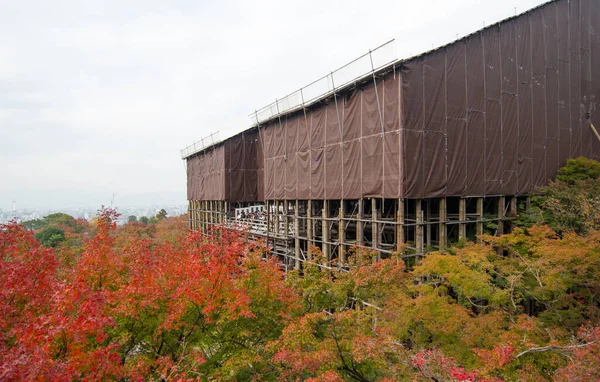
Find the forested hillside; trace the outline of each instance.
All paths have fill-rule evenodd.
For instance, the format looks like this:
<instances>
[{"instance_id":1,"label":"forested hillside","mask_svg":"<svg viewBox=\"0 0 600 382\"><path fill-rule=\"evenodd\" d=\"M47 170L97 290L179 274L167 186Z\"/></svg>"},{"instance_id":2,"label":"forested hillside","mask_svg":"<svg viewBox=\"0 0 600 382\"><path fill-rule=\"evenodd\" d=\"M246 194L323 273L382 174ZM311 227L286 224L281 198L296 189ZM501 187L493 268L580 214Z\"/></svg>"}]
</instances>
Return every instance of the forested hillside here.
<instances>
[{"instance_id":1,"label":"forested hillside","mask_svg":"<svg viewBox=\"0 0 600 382\"><path fill-rule=\"evenodd\" d=\"M198 232L188 232L186 217L167 217L148 225L135 222L116 228L114 210L103 209L91 223L57 215L45 224L28 225L10 224L0 227L0 380L178 380L443 381L553 380L560 381L583 381L600 379L600 163L576 158L560 171L559 178L536 195L530 212L518 218L513 233L499 237L482 236L477 243L462 244L445 253L431 253L408 267L400 253L376 263L374 253L353 251L348 268L326 263L319 251L313 248L314 261L327 267L305 263L302 272L284 272L263 246L246 242L244 235L221 229L210 242Z\"/></svg>"}]
</instances>

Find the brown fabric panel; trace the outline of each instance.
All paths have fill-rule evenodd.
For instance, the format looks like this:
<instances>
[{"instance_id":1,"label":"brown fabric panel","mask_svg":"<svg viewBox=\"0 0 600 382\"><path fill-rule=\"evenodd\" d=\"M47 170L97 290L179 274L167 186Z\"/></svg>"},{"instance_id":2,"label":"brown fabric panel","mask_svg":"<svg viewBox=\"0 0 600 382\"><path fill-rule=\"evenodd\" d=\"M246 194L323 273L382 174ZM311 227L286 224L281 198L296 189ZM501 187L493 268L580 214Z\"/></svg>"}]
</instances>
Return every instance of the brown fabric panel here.
<instances>
[{"instance_id":1,"label":"brown fabric panel","mask_svg":"<svg viewBox=\"0 0 600 382\"><path fill-rule=\"evenodd\" d=\"M558 37L557 10L556 3L551 3L542 7L541 12L545 28L544 29L544 39L547 43L545 49L545 61L548 68L558 69L559 50L558 47Z\"/></svg>"},{"instance_id":2,"label":"brown fabric panel","mask_svg":"<svg viewBox=\"0 0 600 382\"><path fill-rule=\"evenodd\" d=\"M559 81L557 70L548 68L546 76L546 134L546 179L551 179L555 176L559 166L559 138L560 134L559 125L559 108L558 103Z\"/></svg>"},{"instance_id":3,"label":"brown fabric panel","mask_svg":"<svg viewBox=\"0 0 600 382\"><path fill-rule=\"evenodd\" d=\"M406 63L402 68L402 91L403 129L408 130L419 131L423 130L423 58L417 58Z\"/></svg>"},{"instance_id":4,"label":"brown fabric panel","mask_svg":"<svg viewBox=\"0 0 600 382\"><path fill-rule=\"evenodd\" d=\"M468 167L467 158L467 123L465 119L448 118L447 127L448 131L447 135L448 153L448 165L447 169L448 173L448 181L446 193L449 196L458 196L463 195L466 189L467 171Z\"/></svg>"},{"instance_id":5,"label":"brown fabric panel","mask_svg":"<svg viewBox=\"0 0 600 382\"><path fill-rule=\"evenodd\" d=\"M400 183L401 177L399 165L400 156L399 147L399 131L393 131L385 134L383 138L384 142L384 147L383 149L384 155L383 192L383 198L397 198L401 197L400 190ZM347 182L346 178L343 179Z\"/></svg>"},{"instance_id":6,"label":"brown fabric panel","mask_svg":"<svg viewBox=\"0 0 600 382\"><path fill-rule=\"evenodd\" d=\"M570 157L571 129L570 122L571 124L569 101L569 62L561 59L559 63L559 71L558 75L559 83L558 108L559 138L559 144L560 148L559 153L559 166L563 166Z\"/></svg>"},{"instance_id":7,"label":"brown fabric panel","mask_svg":"<svg viewBox=\"0 0 600 382\"><path fill-rule=\"evenodd\" d=\"M382 197L383 175L383 139L380 134L362 138L362 197Z\"/></svg>"},{"instance_id":8,"label":"brown fabric panel","mask_svg":"<svg viewBox=\"0 0 600 382\"><path fill-rule=\"evenodd\" d=\"M466 61L467 67L466 71L467 85L467 121L466 142L468 148L467 155L467 181L465 193L473 195L484 195L485 191L485 106L484 69L483 40L482 35L478 34L467 39L466 44Z\"/></svg>"},{"instance_id":9,"label":"brown fabric panel","mask_svg":"<svg viewBox=\"0 0 600 382\"><path fill-rule=\"evenodd\" d=\"M285 172L285 199L297 199L297 189L298 183L297 172L297 168L296 153L291 153L284 159L286 171Z\"/></svg>"},{"instance_id":10,"label":"brown fabric panel","mask_svg":"<svg viewBox=\"0 0 600 382\"><path fill-rule=\"evenodd\" d=\"M343 143L343 149L344 153L343 158L343 182L344 180L343 195L343 199L358 199L362 197L362 191L361 186L362 182L361 173L361 160L362 156L361 151L361 145L359 140L352 140Z\"/></svg>"},{"instance_id":11,"label":"brown fabric panel","mask_svg":"<svg viewBox=\"0 0 600 382\"><path fill-rule=\"evenodd\" d=\"M342 148L340 144L335 145L327 146L325 149L325 158L326 162L325 169L326 174L325 197L327 199L342 199Z\"/></svg>"},{"instance_id":12,"label":"brown fabric panel","mask_svg":"<svg viewBox=\"0 0 600 382\"><path fill-rule=\"evenodd\" d=\"M310 139L311 140L310 144L312 149L319 148L323 148L325 141L325 111L323 107L318 107L311 110Z\"/></svg>"},{"instance_id":13,"label":"brown fabric panel","mask_svg":"<svg viewBox=\"0 0 600 382\"><path fill-rule=\"evenodd\" d=\"M445 49L431 53L426 56L424 64L424 121L424 130L429 131L441 132L445 131L445 120L446 106L445 102L446 94L445 61ZM444 165L441 163L436 163L436 165Z\"/></svg>"},{"instance_id":14,"label":"brown fabric panel","mask_svg":"<svg viewBox=\"0 0 600 382\"><path fill-rule=\"evenodd\" d=\"M325 107L326 117L326 144L328 145L338 143L338 145L341 141L341 133L342 113L343 112L342 103L343 98L339 97L338 98L337 110L335 100L331 99ZM339 111L339 120L338 117L338 109Z\"/></svg>"},{"instance_id":15,"label":"brown fabric panel","mask_svg":"<svg viewBox=\"0 0 600 382\"><path fill-rule=\"evenodd\" d=\"M522 194L532 190L532 148L533 143L532 114L532 108L531 89L529 83L520 83L519 86L519 142L517 155L518 169L518 188L517 193ZM519 73L524 72L521 68Z\"/></svg>"},{"instance_id":16,"label":"brown fabric panel","mask_svg":"<svg viewBox=\"0 0 600 382\"><path fill-rule=\"evenodd\" d=\"M473 195L485 195L484 180L485 154L483 143L485 138L485 116L483 112L471 110L468 115L466 140L468 149L467 152L467 180L466 193Z\"/></svg>"},{"instance_id":17,"label":"brown fabric panel","mask_svg":"<svg viewBox=\"0 0 600 382\"><path fill-rule=\"evenodd\" d=\"M531 28L532 50L532 92L533 114L533 140L532 144L533 162L533 186L538 187L544 185L546 180L546 154L545 150L546 142L546 81L544 28L542 12L533 12L530 16Z\"/></svg>"},{"instance_id":18,"label":"brown fabric panel","mask_svg":"<svg viewBox=\"0 0 600 382\"><path fill-rule=\"evenodd\" d=\"M501 30L500 34L501 46L500 45L501 58L502 93L517 94L517 68L516 63L517 59L516 54L516 45L515 25L513 21L510 21L501 25Z\"/></svg>"},{"instance_id":19,"label":"brown fabric panel","mask_svg":"<svg viewBox=\"0 0 600 382\"><path fill-rule=\"evenodd\" d=\"M273 175L274 169L274 159L268 159L265 161L264 180L265 178L264 199L267 200L275 200L274 185L274 179Z\"/></svg>"},{"instance_id":20,"label":"brown fabric panel","mask_svg":"<svg viewBox=\"0 0 600 382\"><path fill-rule=\"evenodd\" d=\"M466 120L467 109L466 104L467 91L466 86L466 43L459 42L455 47L447 50L447 95L446 99L447 103L447 117ZM447 133L450 134L449 128Z\"/></svg>"},{"instance_id":21,"label":"brown fabric panel","mask_svg":"<svg viewBox=\"0 0 600 382\"><path fill-rule=\"evenodd\" d=\"M466 68L466 43L460 42L451 49L447 49L446 67L447 77L447 107L446 111L447 115L447 170L448 182L446 190L446 195L463 195L466 189L467 169L467 134L466 130L467 126L467 99Z\"/></svg>"},{"instance_id":22,"label":"brown fabric panel","mask_svg":"<svg viewBox=\"0 0 600 382\"><path fill-rule=\"evenodd\" d=\"M258 183L259 179L257 170L246 170L244 173L244 202L250 202L259 201L258 196Z\"/></svg>"},{"instance_id":23,"label":"brown fabric panel","mask_svg":"<svg viewBox=\"0 0 600 382\"><path fill-rule=\"evenodd\" d=\"M518 177L517 182L518 184L517 193L522 194L527 192L531 189L532 153L532 111L531 88L531 41L529 20L528 16L515 19L516 41L517 46L518 106L518 132L519 138L516 156L517 156Z\"/></svg>"},{"instance_id":24,"label":"brown fabric panel","mask_svg":"<svg viewBox=\"0 0 600 382\"><path fill-rule=\"evenodd\" d=\"M310 189L311 181L310 162L311 158L310 155L310 151L302 151L297 154L297 160L298 182L297 199L310 199Z\"/></svg>"},{"instance_id":25,"label":"brown fabric panel","mask_svg":"<svg viewBox=\"0 0 600 382\"><path fill-rule=\"evenodd\" d=\"M485 195L495 195L503 193L502 186L502 145L501 122L502 116L500 102L492 99L486 99L485 130L485 152L486 156L485 165Z\"/></svg>"},{"instance_id":26,"label":"brown fabric panel","mask_svg":"<svg viewBox=\"0 0 600 382\"><path fill-rule=\"evenodd\" d=\"M404 197L411 198L418 198L423 192L424 183L423 178L423 137L424 133L422 131L404 130L404 137L405 140L403 149L405 153L405 162Z\"/></svg>"},{"instance_id":27,"label":"brown fabric panel","mask_svg":"<svg viewBox=\"0 0 600 382\"><path fill-rule=\"evenodd\" d=\"M517 181L518 171L517 164L518 130L518 122L517 97L515 94L503 93L502 98L502 151L503 155L502 159L503 171L502 180L503 194L513 195L517 193Z\"/></svg>"},{"instance_id":28,"label":"brown fabric panel","mask_svg":"<svg viewBox=\"0 0 600 382\"><path fill-rule=\"evenodd\" d=\"M346 141L359 138L361 134L361 101L362 95L360 91L354 90L348 93L347 93L344 101L343 124L343 140Z\"/></svg>"},{"instance_id":29,"label":"brown fabric panel","mask_svg":"<svg viewBox=\"0 0 600 382\"><path fill-rule=\"evenodd\" d=\"M467 77L467 101L468 109L483 112L485 107L484 103L485 95L484 83L483 79L484 75L483 46L482 44L483 40L480 33L467 39L466 43Z\"/></svg>"},{"instance_id":30,"label":"brown fabric panel","mask_svg":"<svg viewBox=\"0 0 600 382\"><path fill-rule=\"evenodd\" d=\"M445 142L445 135L440 132L435 132L425 131L424 134L423 168L424 176L424 189L420 193L420 197L440 197L445 195L447 182L446 178L445 157L446 153Z\"/></svg>"},{"instance_id":31,"label":"brown fabric panel","mask_svg":"<svg viewBox=\"0 0 600 382\"><path fill-rule=\"evenodd\" d=\"M570 44L569 37L569 19L568 15L569 11L569 1L560 1L556 3L558 17L557 18L557 29L558 51L558 56L559 60L565 61L569 61L570 56L569 48Z\"/></svg>"},{"instance_id":32,"label":"brown fabric panel","mask_svg":"<svg viewBox=\"0 0 600 382\"><path fill-rule=\"evenodd\" d=\"M591 112L591 106L590 97L592 92L591 75L592 70L591 67L591 52L588 47L582 46L581 53L582 70L581 73L581 91L582 109L580 113L582 118L582 135L583 133L582 147L583 155L588 158L593 158L593 143L595 136L589 128L589 120L585 118L585 113Z\"/></svg>"},{"instance_id":33,"label":"brown fabric panel","mask_svg":"<svg viewBox=\"0 0 600 382\"><path fill-rule=\"evenodd\" d=\"M294 114L296 115L288 116L285 120L285 125L284 123L285 131L285 154L289 155L297 153L297 138L298 122L299 114Z\"/></svg>"},{"instance_id":34,"label":"brown fabric panel","mask_svg":"<svg viewBox=\"0 0 600 382\"><path fill-rule=\"evenodd\" d=\"M369 136L374 134L381 133L381 125L375 87L372 82L362 89L362 101L361 105L362 111L362 136ZM377 85L379 89L381 87L381 83ZM380 89L377 90L381 92Z\"/></svg>"},{"instance_id":35,"label":"brown fabric panel","mask_svg":"<svg viewBox=\"0 0 600 382\"><path fill-rule=\"evenodd\" d=\"M280 199L280 200L285 198L285 180L286 166L284 156L274 158L273 166L273 195L274 199Z\"/></svg>"},{"instance_id":36,"label":"brown fabric panel","mask_svg":"<svg viewBox=\"0 0 600 382\"><path fill-rule=\"evenodd\" d=\"M570 92L571 98L570 107L571 127L572 131L571 144L571 157L574 158L583 155L582 145L581 102L581 74L580 55L579 52L571 55L570 76Z\"/></svg>"},{"instance_id":37,"label":"brown fabric panel","mask_svg":"<svg viewBox=\"0 0 600 382\"><path fill-rule=\"evenodd\" d=\"M230 193L228 199L234 201L244 201L245 182L244 175L244 171L239 169L229 170L230 180L230 187L229 191Z\"/></svg>"},{"instance_id":38,"label":"brown fabric panel","mask_svg":"<svg viewBox=\"0 0 600 382\"><path fill-rule=\"evenodd\" d=\"M311 149L311 199L324 199L325 193L325 176L324 178L325 171L325 167L324 150L321 148Z\"/></svg>"},{"instance_id":39,"label":"brown fabric panel","mask_svg":"<svg viewBox=\"0 0 600 382\"><path fill-rule=\"evenodd\" d=\"M394 73L386 78L385 77L383 86L384 88L384 106L383 110L384 124L384 130L387 132L399 130L400 126L399 113L399 81L399 74Z\"/></svg>"},{"instance_id":40,"label":"brown fabric panel","mask_svg":"<svg viewBox=\"0 0 600 382\"><path fill-rule=\"evenodd\" d=\"M500 54L500 31L499 27L492 27L492 28L484 32L483 35L485 71L485 95L486 99L491 99L499 101L501 97L501 78L500 67L501 63Z\"/></svg>"},{"instance_id":41,"label":"brown fabric panel","mask_svg":"<svg viewBox=\"0 0 600 382\"><path fill-rule=\"evenodd\" d=\"M299 152L306 151L310 148L310 141L309 137L310 133L310 118L308 114L307 114L306 118L304 113L300 113L298 116L297 131L297 144Z\"/></svg>"},{"instance_id":42,"label":"brown fabric panel","mask_svg":"<svg viewBox=\"0 0 600 382\"><path fill-rule=\"evenodd\" d=\"M269 127L272 131L272 137L273 139L271 147L271 152L273 158L281 156L284 154L285 142L285 132L284 128L285 120L282 120L281 123L277 122Z\"/></svg>"}]
</instances>

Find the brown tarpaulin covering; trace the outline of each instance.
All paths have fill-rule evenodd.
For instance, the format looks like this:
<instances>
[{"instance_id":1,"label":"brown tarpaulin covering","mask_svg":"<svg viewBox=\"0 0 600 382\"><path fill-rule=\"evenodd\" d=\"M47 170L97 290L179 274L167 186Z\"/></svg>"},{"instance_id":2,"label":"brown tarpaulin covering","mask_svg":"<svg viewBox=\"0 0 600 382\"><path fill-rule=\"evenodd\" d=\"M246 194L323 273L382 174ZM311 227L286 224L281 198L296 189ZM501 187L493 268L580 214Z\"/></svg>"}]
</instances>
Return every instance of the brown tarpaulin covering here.
<instances>
[{"instance_id":1,"label":"brown tarpaulin covering","mask_svg":"<svg viewBox=\"0 0 600 382\"><path fill-rule=\"evenodd\" d=\"M399 64L377 78L345 90L303 110L277 118L229 139L220 145L188 159L188 198L193 200L212 199L236 201L255 201L279 199L355 199L364 197L417 198L524 194L547 183L568 158L583 156L600 159L600 144L590 130L586 112L593 122L600 126L600 0L558 0L488 28L447 46Z\"/></svg>"},{"instance_id":2,"label":"brown tarpaulin covering","mask_svg":"<svg viewBox=\"0 0 600 382\"><path fill-rule=\"evenodd\" d=\"M597 159L600 155L600 144L590 131L585 112L591 112L592 120L600 125L600 116L597 106L600 95L600 66L598 49L600 40L600 2L592 0L563 0L547 4L526 14L491 27L460 41L405 63L402 68L403 149L405 197L416 198L469 195L523 194L547 183L568 158L583 156Z\"/></svg>"}]
</instances>

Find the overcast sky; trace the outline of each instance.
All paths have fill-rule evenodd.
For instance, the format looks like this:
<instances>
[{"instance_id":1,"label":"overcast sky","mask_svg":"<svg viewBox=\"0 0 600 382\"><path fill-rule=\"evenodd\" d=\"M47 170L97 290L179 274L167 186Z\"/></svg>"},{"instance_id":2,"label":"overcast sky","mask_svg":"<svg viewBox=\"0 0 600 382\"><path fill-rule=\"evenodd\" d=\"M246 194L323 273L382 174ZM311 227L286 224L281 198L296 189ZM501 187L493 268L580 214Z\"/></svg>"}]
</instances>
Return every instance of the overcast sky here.
<instances>
[{"instance_id":1,"label":"overcast sky","mask_svg":"<svg viewBox=\"0 0 600 382\"><path fill-rule=\"evenodd\" d=\"M305 85L388 40L396 37L395 48L397 58L405 58L451 41L497 21L541 4L543 0L481 0L301 1L261 0L257 1L127 0L104 1L60 0L0 0L0 208L7 210L14 199L18 208L97 206L110 203L113 193L116 205L157 202L185 204L185 169L179 150L213 131L221 131L222 137L250 126L249 113Z\"/></svg>"}]
</instances>

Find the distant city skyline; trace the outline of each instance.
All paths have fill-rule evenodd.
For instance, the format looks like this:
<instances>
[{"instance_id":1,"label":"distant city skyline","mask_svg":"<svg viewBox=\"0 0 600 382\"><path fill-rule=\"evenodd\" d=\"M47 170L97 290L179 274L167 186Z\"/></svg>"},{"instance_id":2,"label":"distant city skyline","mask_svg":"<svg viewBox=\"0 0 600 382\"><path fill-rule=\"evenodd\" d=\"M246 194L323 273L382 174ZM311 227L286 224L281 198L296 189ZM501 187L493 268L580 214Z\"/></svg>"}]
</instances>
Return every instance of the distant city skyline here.
<instances>
[{"instance_id":1,"label":"distant city skyline","mask_svg":"<svg viewBox=\"0 0 600 382\"><path fill-rule=\"evenodd\" d=\"M447 43L481 28L545 2L541 0L467 0L381 1L376 4L354 0L325 2L314 0L298 3L261 0L250 2L235 0L229 2L178 0L168 3L152 0L85 2L66 0L56 2L0 0L0 171L0 209L10 209L13 199L19 208L90 206L109 204L115 192L119 201L169 203L185 201L186 179L184 162L179 158L180 149L217 130L223 138L249 127L251 112L315 80L386 41L396 37L395 47L398 58L405 58Z\"/></svg>"}]
</instances>

